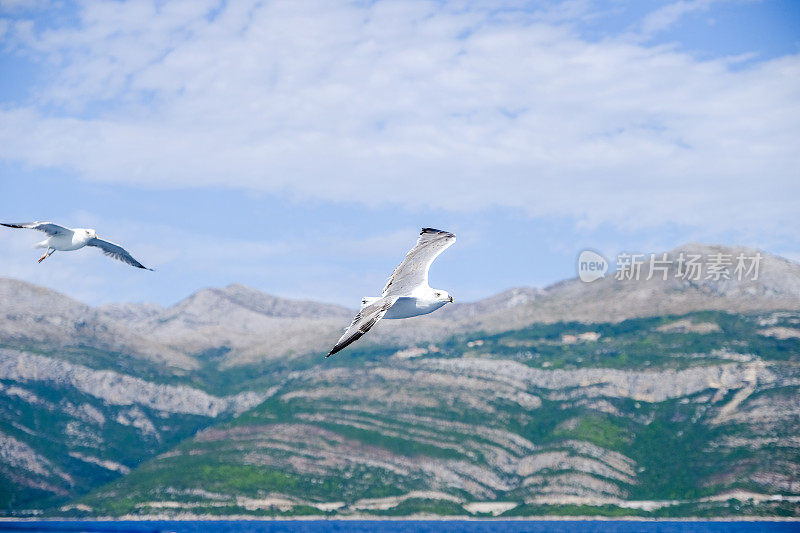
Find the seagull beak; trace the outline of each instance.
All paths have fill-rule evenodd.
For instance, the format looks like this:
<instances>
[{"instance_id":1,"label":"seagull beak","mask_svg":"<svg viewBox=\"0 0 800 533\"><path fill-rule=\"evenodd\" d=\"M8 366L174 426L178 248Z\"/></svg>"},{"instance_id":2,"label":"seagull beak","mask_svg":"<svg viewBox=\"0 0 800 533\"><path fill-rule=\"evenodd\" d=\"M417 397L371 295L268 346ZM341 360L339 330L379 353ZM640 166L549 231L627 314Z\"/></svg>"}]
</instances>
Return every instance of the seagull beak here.
<instances>
[{"instance_id":1,"label":"seagull beak","mask_svg":"<svg viewBox=\"0 0 800 533\"><path fill-rule=\"evenodd\" d=\"M454 301L452 296L449 297L449 302L452 303Z\"/></svg>"}]
</instances>

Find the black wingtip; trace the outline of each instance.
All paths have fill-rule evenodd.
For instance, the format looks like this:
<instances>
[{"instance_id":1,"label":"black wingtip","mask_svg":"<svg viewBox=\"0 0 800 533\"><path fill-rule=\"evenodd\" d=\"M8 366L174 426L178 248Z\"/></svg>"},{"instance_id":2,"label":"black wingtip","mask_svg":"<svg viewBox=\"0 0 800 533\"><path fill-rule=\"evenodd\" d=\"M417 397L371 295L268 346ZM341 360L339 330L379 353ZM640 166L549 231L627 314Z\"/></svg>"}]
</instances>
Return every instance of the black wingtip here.
<instances>
[{"instance_id":1,"label":"black wingtip","mask_svg":"<svg viewBox=\"0 0 800 533\"><path fill-rule=\"evenodd\" d=\"M421 229L420 235L427 234L434 234L453 235L455 235L450 232L446 231L428 227Z\"/></svg>"}]
</instances>

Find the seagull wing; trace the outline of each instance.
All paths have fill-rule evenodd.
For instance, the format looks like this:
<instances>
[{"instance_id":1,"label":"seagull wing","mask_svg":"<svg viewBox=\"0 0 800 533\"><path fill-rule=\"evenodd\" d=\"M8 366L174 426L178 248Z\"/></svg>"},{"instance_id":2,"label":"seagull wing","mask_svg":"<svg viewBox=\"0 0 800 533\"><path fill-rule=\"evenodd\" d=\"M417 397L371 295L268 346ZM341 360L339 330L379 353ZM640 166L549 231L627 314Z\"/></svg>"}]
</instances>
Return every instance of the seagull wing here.
<instances>
[{"instance_id":1,"label":"seagull wing","mask_svg":"<svg viewBox=\"0 0 800 533\"><path fill-rule=\"evenodd\" d=\"M121 261L135 267L148 270L153 270L144 266L131 256L130 253L120 246L114 243L97 238L93 238L87 242L87 246L99 247L105 255Z\"/></svg>"},{"instance_id":2,"label":"seagull wing","mask_svg":"<svg viewBox=\"0 0 800 533\"><path fill-rule=\"evenodd\" d=\"M0 223L0 225L12 228L21 228L38 230L43 232L52 237L57 235L70 233L73 231L68 228L49 222L28 222L26 223Z\"/></svg>"},{"instance_id":3,"label":"seagull wing","mask_svg":"<svg viewBox=\"0 0 800 533\"><path fill-rule=\"evenodd\" d=\"M392 305L397 301L398 297L394 296L383 297L372 303L362 308L355 317L350 325L336 344L326 357L334 354L343 349L357 340L361 337L381 319Z\"/></svg>"},{"instance_id":4,"label":"seagull wing","mask_svg":"<svg viewBox=\"0 0 800 533\"><path fill-rule=\"evenodd\" d=\"M416 287L428 285L428 273L430 266L436 257L455 242L457 236L448 232L430 228L423 228L416 244L407 254L404 260L394 271L383 290L383 296L395 295L400 296L408 296Z\"/></svg>"}]
</instances>

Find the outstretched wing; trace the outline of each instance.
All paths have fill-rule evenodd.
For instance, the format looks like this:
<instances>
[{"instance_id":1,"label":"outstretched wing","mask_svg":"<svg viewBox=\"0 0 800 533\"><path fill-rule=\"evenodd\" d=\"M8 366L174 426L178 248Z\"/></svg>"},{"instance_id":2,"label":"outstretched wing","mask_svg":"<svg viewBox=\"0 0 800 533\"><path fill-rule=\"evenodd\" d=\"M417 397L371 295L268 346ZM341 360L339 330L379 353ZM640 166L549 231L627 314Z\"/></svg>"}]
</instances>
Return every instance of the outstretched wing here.
<instances>
[{"instance_id":1,"label":"outstretched wing","mask_svg":"<svg viewBox=\"0 0 800 533\"><path fill-rule=\"evenodd\" d=\"M144 266L131 256L130 253L120 246L114 243L96 238L94 238L88 241L87 246L99 247L105 255L121 261L135 267L148 270L153 270Z\"/></svg>"},{"instance_id":2,"label":"outstretched wing","mask_svg":"<svg viewBox=\"0 0 800 533\"><path fill-rule=\"evenodd\" d=\"M361 337L379 321L393 304L397 301L398 297L382 297L376 301L362 308L355 317L350 325L326 357L329 357L356 341Z\"/></svg>"},{"instance_id":3,"label":"outstretched wing","mask_svg":"<svg viewBox=\"0 0 800 533\"><path fill-rule=\"evenodd\" d=\"M383 296L395 295L400 296L408 296L416 287L428 285L428 273L430 266L436 257L455 242L456 238L452 233L431 228L423 228L416 244L409 252L401 264L396 268L383 290Z\"/></svg>"},{"instance_id":4,"label":"outstretched wing","mask_svg":"<svg viewBox=\"0 0 800 533\"><path fill-rule=\"evenodd\" d=\"M41 231L52 237L61 234L70 233L72 230L50 222L29 222L25 223L0 223L0 225L12 228L17 228L32 229Z\"/></svg>"}]
</instances>

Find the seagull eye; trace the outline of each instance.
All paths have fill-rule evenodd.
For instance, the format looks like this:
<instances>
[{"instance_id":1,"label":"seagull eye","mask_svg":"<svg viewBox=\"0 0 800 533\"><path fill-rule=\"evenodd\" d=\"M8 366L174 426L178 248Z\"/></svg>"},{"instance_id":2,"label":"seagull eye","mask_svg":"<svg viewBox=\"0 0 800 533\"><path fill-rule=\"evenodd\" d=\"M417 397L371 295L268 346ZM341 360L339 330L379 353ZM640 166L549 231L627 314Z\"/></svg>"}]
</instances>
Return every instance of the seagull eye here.
<instances>
[{"instance_id":1,"label":"seagull eye","mask_svg":"<svg viewBox=\"0 0 800 533\"><path fill-rule=\"evenodd\" d=\"M437 292L436 295L437 297L441 296L441 293Z\"/></svg>"}]
</instances>

